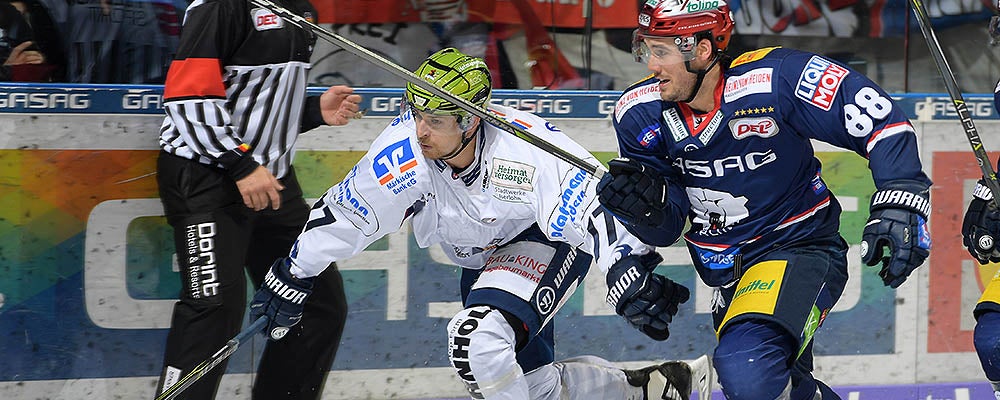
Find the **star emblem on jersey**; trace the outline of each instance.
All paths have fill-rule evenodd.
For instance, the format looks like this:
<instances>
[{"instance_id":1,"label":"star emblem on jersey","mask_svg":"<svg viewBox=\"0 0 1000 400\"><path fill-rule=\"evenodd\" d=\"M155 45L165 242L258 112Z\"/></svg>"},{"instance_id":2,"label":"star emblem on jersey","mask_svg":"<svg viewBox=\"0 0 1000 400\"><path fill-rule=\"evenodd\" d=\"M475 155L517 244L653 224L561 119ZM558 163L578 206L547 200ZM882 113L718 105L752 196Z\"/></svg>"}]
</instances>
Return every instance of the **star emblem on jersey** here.
<instances>
[{"instance_id":1,"label":"star emblem on jersey","mask_svg":"<svg viewBox=\"0 0 1000 400\"><path fill-rule=\"evenodd\" d=\"M775 111L773 106L769 106L767 107L758 107L747 109L743 109L737 110L732 114L737 117L742 116L758 115L759 114L772 113Z\"/></svg>"}]
</instances>

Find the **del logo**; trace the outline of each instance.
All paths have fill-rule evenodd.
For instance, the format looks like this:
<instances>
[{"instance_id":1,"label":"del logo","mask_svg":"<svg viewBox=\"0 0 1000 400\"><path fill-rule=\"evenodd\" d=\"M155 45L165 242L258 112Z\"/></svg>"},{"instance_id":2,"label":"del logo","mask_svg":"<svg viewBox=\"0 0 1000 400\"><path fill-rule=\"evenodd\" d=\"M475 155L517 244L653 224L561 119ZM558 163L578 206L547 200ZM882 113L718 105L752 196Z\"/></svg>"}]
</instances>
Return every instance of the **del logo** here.
<instances>
[{"instance_id":1,"label":"del logo","mask_svg":"<svg viewBox=\"0 0 1000 400\"><path fill-rule=\"evenodd\" d=\"M410 138L406 138L398 142L389 145L374 156L372 168L379 184L396 194L416 183L416 173L413 169L418 163L414 155L410 142Z\"/></svg>"},{"instance_id":2,"label":"del logo","mask_svg":"<svg viewBox=\"0 0 1000 400\"><path fill-rule=\"evenodd\" d=\"M796 87L796 96L817 107L826 111L830 110L834 99L844 78L849 74L849 70L818 56L813 56L807 64L801 74Z\"/></svg>"},{"instance_id":3,"label":"del logo","mask_svg":"<svg viewBox=\"0 0 1000 400\"><path fill-rule=\"evenodd\" d=\"M768 138L775 135L779 130L778 126L772 117L764 117L762 118L745 118L730 120L729 126L734 138L741 140L750 136L758 136L764 138Z\"/></svg>"},{"instance_id":4,"label":"del logo","mask_svg":"<svg viewBox=\"0 0 1000 400\"><path fill-rule=\"evenodd\" d=\"M283 25L283 20L277 15L269 10L261 8L259 8L252 11L254 25L256 30L261 31L273 29L280 29Z\"/></svg>"}]
</instances>

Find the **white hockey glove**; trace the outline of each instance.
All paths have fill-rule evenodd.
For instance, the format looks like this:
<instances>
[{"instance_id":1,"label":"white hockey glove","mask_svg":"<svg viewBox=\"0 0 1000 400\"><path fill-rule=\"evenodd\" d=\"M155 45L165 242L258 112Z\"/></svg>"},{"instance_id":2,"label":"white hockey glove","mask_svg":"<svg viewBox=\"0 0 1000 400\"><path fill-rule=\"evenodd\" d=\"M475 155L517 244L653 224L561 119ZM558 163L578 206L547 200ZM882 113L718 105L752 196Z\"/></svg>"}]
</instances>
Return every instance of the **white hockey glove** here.
<instances>
[{"instance_id":1,"label":"white hockey glove","mask_svg":"<svg viewBox=\"0 0 1000 400\"><path fill-rule=\"evenodd\" d=\"M928 185L914 181L894 181L872 195L869 220L863 230L861 249L862 261L869 266L882 265L879 274L885 285L894 288L899 287L914 270L928 257L931 244L927 223L930 207ZM888 247L888 253L884 252L883 247Z\"/></svg>"},{"instance_id":2,"label":"white hockey glove","mask_svg":"<svg viewBox=\"0 0 1000 400\"><path fill-rule=\"evenodd\" d=\"M285 336L289 330L301 320L305 301L312 291L312 278L299 279L292 276L290 269L291 264L289 259L284 257L275 261L266 275L263 283L254 296L250 306L250 315L252 320L256 320L261 316L266 316L269 320L264 333L272 340L279 340Z\"/></svg>"},{"instance_id":3,"label":"white hockey glove","mask_svg":"<svg viewBox=\"0 0 1000 400\"><path fill-rule=\"evenodd\" d=\"M655 340L660 341L666 340L669 336L668 324L672 321L672 317L677 314L679 305L687 301L691 295L688 288L652 271L662 260L661 256L656 252L641 256L626 256L611 266L606 277L609 290L606 300L618 315L622 316L634 327Z\"/></svg>"}]
</instances>

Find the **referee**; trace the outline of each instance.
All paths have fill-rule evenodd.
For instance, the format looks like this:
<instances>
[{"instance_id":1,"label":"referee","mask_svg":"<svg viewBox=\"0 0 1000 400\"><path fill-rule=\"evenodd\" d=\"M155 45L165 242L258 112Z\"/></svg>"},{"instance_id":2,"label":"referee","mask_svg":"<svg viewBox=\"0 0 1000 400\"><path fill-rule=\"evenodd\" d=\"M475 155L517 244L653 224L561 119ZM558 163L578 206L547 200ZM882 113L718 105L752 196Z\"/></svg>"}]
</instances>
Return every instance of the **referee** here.
<instances>
[{"instance_id":1,"label":"referee","mask_svg":"<svg viewBox=\"0 0 1000 400\"><path fill-rule=\"evenodd\" d=\"M175 302L157 394L164 391L239 332L246 307L245 269L256 288L275 259L286 255L310 213L292 165L297 135L320 125L344 125L359 114L360 96L347 86L333 86L320 96L306 97L309 62L316 38L313 33L287 23L273 13L243 0L201 0L193 2L186 12L176 55L170 66L164 89L165 118L159 136L158 184L167 219L173 230L182 286L179 301ZM341 275L336 268L329 268L316 282L301 322L282 340L267 343L253 389L253 399L318 399L340 341L347 310ZM226 365L220 365L177 398L207 400L214 398ZM313 20L317 13L307 0L277 0L279 5Z\"/></svg>"}]
</instances>

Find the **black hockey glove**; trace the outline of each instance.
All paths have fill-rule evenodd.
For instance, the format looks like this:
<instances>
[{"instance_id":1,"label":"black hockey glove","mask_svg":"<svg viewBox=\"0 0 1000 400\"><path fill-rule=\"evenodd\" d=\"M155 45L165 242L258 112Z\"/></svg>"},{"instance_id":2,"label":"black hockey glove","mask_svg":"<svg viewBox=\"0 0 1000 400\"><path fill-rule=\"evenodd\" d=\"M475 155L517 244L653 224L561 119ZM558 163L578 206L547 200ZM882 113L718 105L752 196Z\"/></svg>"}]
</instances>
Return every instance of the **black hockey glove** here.
<instances>
[{"instance_id":1,"label":"black hockey glove","mask_svg":"<svg viewBox=\"0 0 1000 400\"><path fill-rule=\"evenodd\" d=\"M631 325L655 340L660 341L666 340L669 336L668 324L672 321L672 317L677 314L679 305L687 301L690 296L688 288L652 271L663 258L656 253L651 253L643 256L626 256L611 266L606 277L609 290L606 300L614 309L617 314L624 317Z\"/></svg>"},{"instance_id":2,"label":"black hockey glove","mask_svg":"<svg viewBox=\"0 0 1000 400\"><path fill-rule=\"evenodd\" d=\"M982 179L977 185L963 221L962 232L963 243L969 252L980 264L984 265L990 262L1000 262L1000 247L996 246L996 241L1000 234L1000 211L993 200L993 195Z\"/></svg>"},{"instance_id":3,"label":"black hockey glove","mask_svg":"<svg viewBox=\"0 0 1000 400\"><path fill-rule=\"evenodd\" d=\"M626 158L617 158L609 161L609 171L602 178L597 187L597 191L600 203L614 215L633 225L654 227L660 225L664 222L667 199L667 181L652 168L645 166L637 161Z\"/></svg>"},{"instance_id":4,"label":"black hockey glove","mask_svg":"<svg viewBox=\"0 0 1000 400\"><path fill-rule=\"evenodd\" d=\"M894 288L899 287L914 270L927 258L931 244L927 221L930 209L928 185L913 181L894 181L872 195L869 219L863 230L861 251L862 261L869 266L882 265L879 274L885 285ZM888 247L888 254L884 253L883 247Z\"/></svg>"},{"instance_id":5,"label":"black hockey glove","mask_svg":"<svg viewBox=\"0 0 1000 400\"><path fill-rule=\"evenodd\" d=\"M290 271L290 260L286 258L279 258L271 267L266 275L263 283L254 296L250 306L250 315L252 320L257 320L261 315L266 316L269 320L264 332L271 340L279 340L285 336L291 327L297 324L302 318L304 303L311 293L313 284L311 278L300 279L293 277Z\"/></svg>"}]
</instances>

